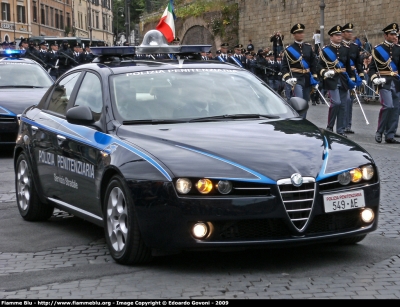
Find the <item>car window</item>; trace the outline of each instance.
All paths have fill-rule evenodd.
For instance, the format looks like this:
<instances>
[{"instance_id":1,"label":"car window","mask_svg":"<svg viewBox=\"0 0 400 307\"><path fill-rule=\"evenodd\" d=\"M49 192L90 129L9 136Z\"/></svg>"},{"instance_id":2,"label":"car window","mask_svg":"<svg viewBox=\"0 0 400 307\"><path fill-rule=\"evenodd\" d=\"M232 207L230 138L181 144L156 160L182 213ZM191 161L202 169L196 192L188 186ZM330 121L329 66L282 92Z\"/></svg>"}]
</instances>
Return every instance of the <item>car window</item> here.
<instances>
[{"instance_id":1,"label":"car window","mask_svg":"<svg viewBox=\"0 0 400 307\"><path fill-rule=\"evenodd\" d=\"M67 106L72 92L75 85L81 73L82 72L78 72L69 75L64 78L58 82L54 89L49 102L48 110L64 115L65 115Z\"/></svg>"},{"instance_id":2,"label":"car window","mask_svg":"<svg viewBox=\"0 0 400 307\"><path fill-rule=\"evenodd\" d=\"M99 120L103 106L102 91L101 82L99 78L95 74L88 72L85 76L78 91L74 105L75 106L88 106L91 110L96 121Z\"/></svg>"},{"instance_id":3,"label":"car window","mask_svg":"<svg viewBox=\"0 0 400 307\"><path fill-rule=\"evenodd\" d=\"M3 62L0 66L0 86L19 86L38 87L42 87L49 88L53 83L52 79L49 76L40 66L35 64L17 63L10 61L8 62Z\"/></svg>"},{"instance_id":4,"label":"car window","mask_svg":"<svg viewBox=\"0 0 400 307\"><path fill-rule=\"evenodd\" d=\"M190 119L208 116L218 116L240 114L258 114L276 116L285 118L297 116L289 106L263 83L253 75L245 71L226 69L171 69L165 70L135 72L111 76L111 88L113 101L122 121L153 119L169 120Z\"/></svg>"}]
</instances>

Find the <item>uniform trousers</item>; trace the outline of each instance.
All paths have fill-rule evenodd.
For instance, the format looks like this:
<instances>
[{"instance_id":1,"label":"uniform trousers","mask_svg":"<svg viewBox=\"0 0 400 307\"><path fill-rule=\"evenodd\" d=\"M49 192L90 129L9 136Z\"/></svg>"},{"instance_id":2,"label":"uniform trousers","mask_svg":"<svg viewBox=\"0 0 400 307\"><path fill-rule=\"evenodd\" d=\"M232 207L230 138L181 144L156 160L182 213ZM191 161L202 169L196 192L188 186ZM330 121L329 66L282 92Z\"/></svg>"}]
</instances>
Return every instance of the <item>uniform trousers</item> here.
<instances>
[{"instance_id":1,"label":"uniform trousers","mask_svg":"<svg viewBox=\"0 0 400 307\"><path fill-rule=\"evenodd\" d=\"M293 92L292 97L299 97L304 99L308 102L307 103L310 101L310 97L311 87L304 87L298 84L296 84ZM305 112L301 114L304 119L306 118L307 112L306 110Z\"/></svg>"},{"instance_id":2,"label":"uniform trousers","mask_svg":"<svg viewBox=\"0 0 400 307\"><path fill-rule=\"evenodd\" d=\"M390 90L380 89L379 93L380 97L380 100L382 107L379 113L378 121L378 125L377 132L381 134L385 133L385 138L387 139L394 138L394 133L395 135L397 129L399 118L399 100L400 102L399 92L396 92L395 85L392 80Z\"/></svg>"},{"instance_id":3,"label":"uniform trousers","mask_svg":"<svg viewBox=\"0 0 400 307\"><path fill-rule=\"evenodd\" d=\"M269 86L275 91L278 91L279 87L279 82L278 80L270 79L268 81Z\"/></svg>"},{"instance_id":4,"label":"uniform trousers","mask_svg":"<svg viewBox=\"0 0 400 307\"><path fill-rule=\"evenodd\" d=\"M338 86L335 90L328 90L328 93L330 101L331 102L328 114L328 127L333 129L336 121L336 132L343 135L345 128L345 116L346 104L349 99L349 91L342 88L342 87Z\"/></svg>"},{"instance_id":5,"label":"uniform trousers","mask_svg":"<svg viewBox=\"0 0 400 307\"><path fill-rule=\"evenodd\" d=\"M353 105L353 99L352 101L351 96L350 93L347 101L345 105L345 127L346 129L350 129L352 125L352 121Z\"/></svg>"}]
</instances>

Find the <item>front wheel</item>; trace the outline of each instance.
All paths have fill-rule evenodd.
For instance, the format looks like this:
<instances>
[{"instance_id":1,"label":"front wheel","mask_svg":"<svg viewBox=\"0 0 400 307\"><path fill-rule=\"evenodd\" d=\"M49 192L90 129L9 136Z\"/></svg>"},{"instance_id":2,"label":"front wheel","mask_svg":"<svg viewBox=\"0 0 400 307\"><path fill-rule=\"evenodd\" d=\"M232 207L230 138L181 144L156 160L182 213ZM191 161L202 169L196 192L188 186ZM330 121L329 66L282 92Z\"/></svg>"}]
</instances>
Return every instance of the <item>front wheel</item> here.
<instances>
[{"instance_id":1,"label":"front wheel","mask_svg":"<svg viewBox=\"0 0 400 307\"><path fill-rule=\"evenodd\" d=\"M32 176L32 171L31 171L25 154L21 153L18 158L16 164L15 185L17 202L19 211L21 215L25 220L32 221L36 221L45 220L49 219L52 215L54 210L53 206L41 202L37 193L35 185Z\"/></svg>"},{"instance_id":2,"label":"front wheel","mask_svg":"<svg viewBox=\"0 0 400 307\"><path fill-rule=\"evenodd\" d=\"M104 213L104 221L105 237L110 253L114 260L122 264L137 264L149 262L152 258L151 253L151 249L145 245L140 233L133 201L125 184L123 179L119 176L114 176L108 185L105 196Z\"/></svg>"}]
</instances>

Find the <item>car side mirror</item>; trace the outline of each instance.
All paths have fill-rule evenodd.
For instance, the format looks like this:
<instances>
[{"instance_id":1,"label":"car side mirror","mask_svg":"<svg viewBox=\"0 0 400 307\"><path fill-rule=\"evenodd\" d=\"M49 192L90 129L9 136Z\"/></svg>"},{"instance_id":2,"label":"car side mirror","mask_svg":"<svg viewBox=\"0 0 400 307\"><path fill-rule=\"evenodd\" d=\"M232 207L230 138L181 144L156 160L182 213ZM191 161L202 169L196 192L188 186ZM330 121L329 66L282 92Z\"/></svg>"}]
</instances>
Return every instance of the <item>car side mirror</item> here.
<instances>
[{"instance_id":1,"label":"car side mirror","mask_svg":"<svg viewBox=\"0 0 400 307\"><path fill-rule=\"evenodd\" d=\"M83 125L90 125L94 123L94 118L92 112L89 107L85 106L77 106L67 110L66 117L67 121L72 124Z\"/></svg>"},{"instance_id":2,"label":"car side mirror","mask_svg":"<svg viewBox=\"0 0 400 307\"><path fill-rule=\"evenodd\" d=\"M292 97L289 101L289 105L296 111L300 114L308 110L309 106L308 102L304 99L299 97Z\"/></svg>"}]
</instances>

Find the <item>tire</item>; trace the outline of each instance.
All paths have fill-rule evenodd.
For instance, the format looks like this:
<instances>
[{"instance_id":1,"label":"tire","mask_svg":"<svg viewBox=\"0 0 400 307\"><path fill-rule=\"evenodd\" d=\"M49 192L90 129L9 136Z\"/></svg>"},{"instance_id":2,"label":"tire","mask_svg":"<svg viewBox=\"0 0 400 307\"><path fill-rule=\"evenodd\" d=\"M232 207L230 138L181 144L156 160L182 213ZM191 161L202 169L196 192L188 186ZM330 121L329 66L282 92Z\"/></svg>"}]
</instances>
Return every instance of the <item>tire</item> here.
<instances>
[{"instance_id":1,"label":"tire","mask_svg":"<svg viewBox=\"0 0 400 307\"><path fill-rule=\"evenodd\" d=\"M339 244L344 245L351 245L356 244L360 242L365 239L367 235L365 234L366 235L361 235L347 238L341 239L338 242Z\"/></svg>"},{"instance_id":2,"label":"tire","mask_svg":"<svg viewBox=\"0 0 400 307\"><path fill-rule=\"evenodd\" d=\"M111 178L106 190L104 208L104 223L105 237L110 253L114 260L121 264L141 264L149 262L152 258L151 253L151 249L146 246L141 236L138 225L137 218L133 201L129 191L124 181L121 176L117 175Z\"/></svg>"},{"instance_id":3,"label":"tire","mask_svg":"<svg viewBox=\"0 0 400 307\"><path fill-rule=\"evenodd\" d=\"M16 164L15 183L16 196L18 208L21 215L25 220L30 221L40 221L49 219L52 215L54 210L54 207L48 204L42 203L39 198L28 162L25 153L21 153L18 157Z\"/></svg>"}]
</instances>

